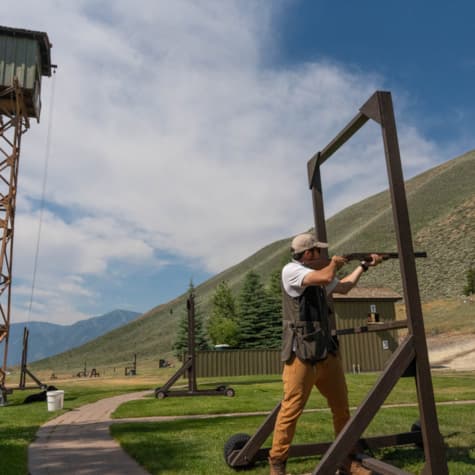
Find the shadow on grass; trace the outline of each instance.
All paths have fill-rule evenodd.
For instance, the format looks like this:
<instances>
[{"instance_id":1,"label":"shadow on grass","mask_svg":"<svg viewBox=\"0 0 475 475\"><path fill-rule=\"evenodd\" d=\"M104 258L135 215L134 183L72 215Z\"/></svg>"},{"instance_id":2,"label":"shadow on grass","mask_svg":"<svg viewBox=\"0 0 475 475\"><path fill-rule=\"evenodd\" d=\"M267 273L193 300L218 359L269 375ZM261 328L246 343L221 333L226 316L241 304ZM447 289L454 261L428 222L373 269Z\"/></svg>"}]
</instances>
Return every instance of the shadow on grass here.
<instances>
[{"instance_id":1,"label":"shadow on grass","mask_svg":"<svg viewBox=\"0 0 475 475\"><path fill-rule=\"evenodd\" d=\"M258 379L258 376L256 376L256 379L243 381L236 380L231 383L224 381L220 383L212 383L204 382L200 385L203 387L225 386L231 386L237 389L239 386L256 385L273 384L282 382L281 375L275 377L275 379Z\"/></svg>"},{"instance_id":2,"label":"shadow on grass","mask_svg":"<svg viewBox=\"0 0 475 475\"><path fill-rule=\"evenodd\" d=\"M176 420L175 431L183 430L183 438L168 437L166 431L161 433L159 425L154 424L140 425L140 435L137 437L137 426L133 424L114 424L111 428L113 436L119 439L123 447L131 456L140 461L146 461L146 469L152 473L159 473L169 471L177 473L183 470L192 471L192 467L205 466L209 460L209 456L203 448L203 442L187 437L186 433L195 429L195 424L189 422L181 424Z\"/></svg>"},{"instance_id":3,"label":"shadow on grass","mask_svg":"<svg viewBox=\"0 0 475 475\"><path fill-rule=\"evenodd\" d=\"M0 451L2 458L0 472L3 475L17 475L23 473L27 473L27 457L28 445L32 442L39 426L28 426L6 427L0 425Z\"/></svg>"},{"instance_id":4,"label":"shadow on grass","mask_svg":"<svg viewBox=\"0 0 475 475\"><path fill-rule=\"evenodd\" d=\"M114 424L112 428L114 437L118 438L126 451L146 466L151 473L180 473L186 475L198 475L214 473L227 474L235 473L223 461L223 448L227 440L235 433L244 433L253 434L255 430L254 425L242 418L222 419L218 418L211 423L209 420L178 420L160 423ZM374 457L389 464L412 473L419 473L424 466L425 458L423 449L412 446L388 447L374 451ZM458 475L474 473L475 457L470 442L461 444L457 439L461 435L455 431L446 437L446 442L451 442L447 450L447 459L451 473ZM290 461L292 473L306 473L317 465L318 459L295 458ZM251 473L259 474L268 473L267 463L256 464ZM268 447L271 441L267 440L262 447ZM314 426L314 418L309 422ZM306 427L303 419L301 427Z\"/></svg>"},{"instance_id":5,"label":"shadow on grass","mask_svg":"<svg viewBox=\"0 0 475 475\"><path fill-rule=\"evenodd\" d=\"M387 448L380 451L376 452L376 458L400 468L411 466L424 465L425 457L423 449L415 447L405 447L403 448ZM447 462L450 463L462 464L470 466L475 466L475 459L471 454L474 448L470 447L447 447L446 454ZM473 473L471 470L466 473Z\"/></svg>"},{"instance_id":6,"label":"shadow on grass","mask_svg":"<svg viewBox=\"0 0 475 475\"><path fill-rule=\"evenodd\" d=\"M474 449L467 447L454 447L447 449L447 460L455 462L461 462L467 465L475 466L475 458L471 456L470 452Z\"/></svg>"}]
</instances>

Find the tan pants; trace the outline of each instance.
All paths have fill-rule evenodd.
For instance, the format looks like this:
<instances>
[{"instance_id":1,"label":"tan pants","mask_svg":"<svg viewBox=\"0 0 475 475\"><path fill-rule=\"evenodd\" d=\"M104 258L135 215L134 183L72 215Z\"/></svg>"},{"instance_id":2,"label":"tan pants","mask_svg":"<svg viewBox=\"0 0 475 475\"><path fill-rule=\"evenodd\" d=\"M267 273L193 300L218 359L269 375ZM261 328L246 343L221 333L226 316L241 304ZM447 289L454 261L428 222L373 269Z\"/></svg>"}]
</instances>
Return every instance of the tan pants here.
<instances>
[{"instance_id":1,"label":"tan pants","mask_svg":"<svg viewBox=\"0 0 475 475\"><path fill-rule=\"evenodd\" d=\"M296 357L284 366L283 375L284 395L279 413L276 420L273 436L273 444L269 454L272 459L283 460L287 459L290 446L295 433L297 421L303 411L314 384L327 401L332 412L335 435L339 433L350 417L349 411L348 392L340 357L330 354L328 358L313 365L303 362Z\"/></svg>"}]
</instances>

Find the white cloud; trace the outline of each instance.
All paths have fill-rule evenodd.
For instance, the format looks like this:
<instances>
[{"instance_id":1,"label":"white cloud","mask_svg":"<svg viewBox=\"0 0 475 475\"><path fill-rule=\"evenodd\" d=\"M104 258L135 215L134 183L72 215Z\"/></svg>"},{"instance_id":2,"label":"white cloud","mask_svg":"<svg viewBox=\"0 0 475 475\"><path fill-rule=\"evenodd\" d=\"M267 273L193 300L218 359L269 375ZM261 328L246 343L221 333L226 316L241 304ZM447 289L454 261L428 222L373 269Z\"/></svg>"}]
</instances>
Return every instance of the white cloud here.
<instances>
[{"instance_id":1,"label":"white cloud","mask_svg":"<svg viewBox=\"0 0 475 475\"><path fill-rule=\"evenodd\" d=\"M248 256L264 244L307 228L312 222L311 199L307 185L306 161L333 138L383 80L369 73L350 72L343 66L326 62L274 69L263 67L266 49L271 44L273 8L280 10L283 4L271 2L216 1L62 2L47 0L39 3L19 0L4 13L3 24L47 31L53 44L52 57L59 67L55 80L54 117L46 199L63 210L46 212L42 229L39 286L44 291L52 284L57 297L44 301L50 313L69 320L79 315L72 297L94 298L94 292L82 278L88 274L107 278L112 261L162 265L161 250L191 259L211 272L222 270ZM44 114L40 127L34 124L24 139L16 238L16 271L25 281L31 273L38 218L29 200L40 198L47 124L52 79L43 78ZM363 155L367 166L382 160L379 134L366 133L351 150L342 153L343 161L327 167L325 187L329 187L326 216L386 185L381 173L365 173L353 155ZM436 149L409 126L400 130L401 147L408 152L411 173L431 166Z\"/></svg>"}]
</instances>

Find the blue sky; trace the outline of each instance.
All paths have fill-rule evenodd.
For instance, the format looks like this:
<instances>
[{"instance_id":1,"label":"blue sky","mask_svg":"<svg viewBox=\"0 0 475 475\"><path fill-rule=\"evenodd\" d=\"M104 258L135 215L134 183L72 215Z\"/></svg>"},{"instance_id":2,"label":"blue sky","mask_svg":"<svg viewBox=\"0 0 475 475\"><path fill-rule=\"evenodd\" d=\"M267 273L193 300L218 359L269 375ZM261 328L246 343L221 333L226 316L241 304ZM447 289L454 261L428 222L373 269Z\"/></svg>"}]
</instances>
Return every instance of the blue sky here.
<instances>
[{"instance_id":1,"label":"blue sky","mask_svg":"<svg viewBox=\"0 0 475 475\"><path fill-rule=\"evenodd\" d=\"M439 140L453 141L457 137L463 138L468 131L467 124L475 119L473 78L475 73L475 60L473 49L475 35L469 19L475 10L473 2L463 1L452 4L439 0L428 2L381 2L372 0L363 2L316 2L308 1L295 3L280 20L282 39L280 58L294 64L304 61L317 61L324 59L342 64L355 70L371 71L381 75L388 90L403 90L410 94L411 106L410 111L417 119L417 127L426 134Z\"/></svg>"},{"instance_id":2,"label":"blue sky","mask_svg":"<svg viewBox=\"0 0 475 475\"><path fill-rule=\"evenodd\" d=\"M67 324L119 308L146 311L186 291L191 278L196 285L248 256L270 242L295 234L312 226L312 211L306 176L306 161L336 135L377 88L392 91L405 177L410 177L475 148L473 132L475 59L473 22L475 6L470 0L418 2L249 0L99 1L18 0L2 13L2 25L48 32L52 44L52 61L59 66L55 78L43 78L43 110L40 124L34 123L23 138L16 220L12 322L38 320ZM341 209L387 187L379 128L368 125L323 173L327 217ZM48 162L46 194L33 303L29 312L45 158Z\"/></svg>"}]
</instances>

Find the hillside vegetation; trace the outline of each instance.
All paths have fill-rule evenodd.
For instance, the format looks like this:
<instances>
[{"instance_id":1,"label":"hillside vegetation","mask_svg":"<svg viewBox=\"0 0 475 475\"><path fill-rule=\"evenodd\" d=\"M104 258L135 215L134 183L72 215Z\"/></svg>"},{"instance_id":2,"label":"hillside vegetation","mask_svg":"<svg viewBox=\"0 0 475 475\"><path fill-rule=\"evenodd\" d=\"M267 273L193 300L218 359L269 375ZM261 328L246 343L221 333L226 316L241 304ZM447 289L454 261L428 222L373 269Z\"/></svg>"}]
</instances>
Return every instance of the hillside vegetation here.
<instances>
[{"instance_id":1,"label":"hillside vegetation","mask_svg":"<svg viewBox=\"0 0 475 475\"><path fill-rule=\"evenodd\" d=\"M427 251L428 259L417 259L418 280L423 301L452 299L462 294L467 270L475 263L475 150L423 173L407 182L406 189L415 250ZM153 360L157 365L159 358L169 357L178 322L184 311L186 295L182 295L167 303L155 307L136 320L80 347L34 364L35 368L80 368L86 359L89 366L120 366L129 364L136 352L139 363ZM396 251L397 247L389 196L387 191L375 195L345 209L327 221L327 230L331 246L329 254L346 253L352 251ZM244 276L251 269L257 271L266 283L272 272L280 267L289 254L290 237L270 244L238 264L228 269L196 287L197 298L205 315L216 286L220 281L226 280L233 291L237 294ZM388 286L401 293L402 289L398 260L387 262L363 276L360 282L362 286Z\"/></svg>"}]
</instances>

